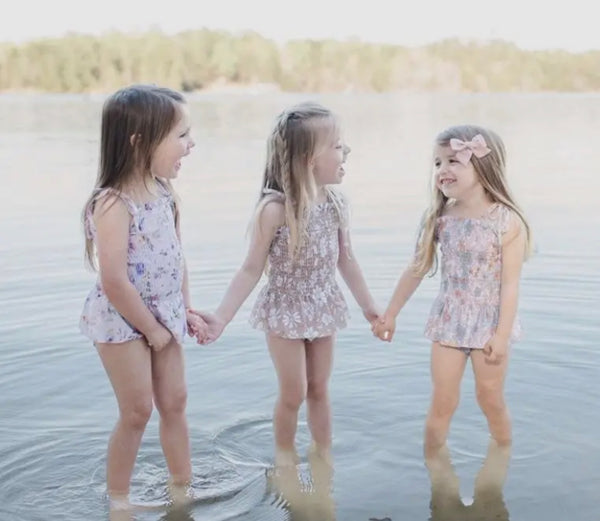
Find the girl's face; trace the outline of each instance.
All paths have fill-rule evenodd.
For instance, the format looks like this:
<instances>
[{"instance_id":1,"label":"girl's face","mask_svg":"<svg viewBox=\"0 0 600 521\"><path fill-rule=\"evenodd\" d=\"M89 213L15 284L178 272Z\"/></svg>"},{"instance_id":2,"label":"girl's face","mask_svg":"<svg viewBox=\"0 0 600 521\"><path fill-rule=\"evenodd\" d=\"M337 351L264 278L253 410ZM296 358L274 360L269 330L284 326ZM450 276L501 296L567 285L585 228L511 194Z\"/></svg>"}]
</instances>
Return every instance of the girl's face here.
<instances>
[{"instance_id":1,"label":"girl's face","mask_svg":"<svg viewBox=\"0 0 600 521\"><path fill-rule=\"evenodd\" d=\"M433 171L436 187L448 198L459 200L464 199L473 193L473 191L482 188L478 175L471 161L464 165L456 158L455 151L448 146L443 146L437 145L434 149L434 156L433 161L434 167Z\"/></svg>"},{"instance_id":2,"label":"girl's face","mask_svg":"<svg viewBox=\"0 0 600 521\"><path fill-rule=\"evenodd\" d=\"M154 176L170 179L177 178L181 166L181 161L183 157L188 155L191 149L195 144L190 133L190 122L188 109L186 105L180 104L178 108L180 113L180 118L165 138L160 142L153 155L151 163L151 171Z\"/></svg>"},{"instance_id":3,"label":"girl's face","mask_svg":"<svg viewBox=\"0 0 600 521\"><path fill-rule=\"evenodd\" d=\"M324 141L318 149L317 155L312 159L313 174L317 185L322 186L330 184L340 184L345 174L343 166L350 151L350 149L342 140L339 134L327 136Z\"/></svg>"}]
</instances>

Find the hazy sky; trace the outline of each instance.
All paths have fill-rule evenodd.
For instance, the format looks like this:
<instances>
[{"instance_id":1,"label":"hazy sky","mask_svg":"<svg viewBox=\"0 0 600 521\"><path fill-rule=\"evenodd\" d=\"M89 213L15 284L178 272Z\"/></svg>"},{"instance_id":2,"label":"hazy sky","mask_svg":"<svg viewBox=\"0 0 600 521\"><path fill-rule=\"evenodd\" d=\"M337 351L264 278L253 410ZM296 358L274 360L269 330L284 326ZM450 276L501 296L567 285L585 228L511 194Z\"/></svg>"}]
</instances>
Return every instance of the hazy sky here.
<instances>
[{"instance_id":1,"label":"hazy sky","mask_svg":"<svg viewBox=\"0 0 600 521\"><path fill-rule=\"evenodd\" d=\"M495 38L511 41L526 49L560 48L572 51L600 49L600 28L590 6L594 0L572 0L559 2L554 6L544 5L543 0L413 0L409 2L401 0L298 0L293 2L268 0L144 0L102 0L98 1L74 0L56 0L45 2L38 0L14 0L0 18L0 41L21 41L46 36L59 36L67 32L100 33L113 29L124 31L141 31L154 27L169 33L198 28L222 29L235 32L249 28L278 41L294 38L324 38L345 39L353 36L365 41L386 42L407 45L418 45L449 37L483 40Z\"/></svg>"}]
</instances>

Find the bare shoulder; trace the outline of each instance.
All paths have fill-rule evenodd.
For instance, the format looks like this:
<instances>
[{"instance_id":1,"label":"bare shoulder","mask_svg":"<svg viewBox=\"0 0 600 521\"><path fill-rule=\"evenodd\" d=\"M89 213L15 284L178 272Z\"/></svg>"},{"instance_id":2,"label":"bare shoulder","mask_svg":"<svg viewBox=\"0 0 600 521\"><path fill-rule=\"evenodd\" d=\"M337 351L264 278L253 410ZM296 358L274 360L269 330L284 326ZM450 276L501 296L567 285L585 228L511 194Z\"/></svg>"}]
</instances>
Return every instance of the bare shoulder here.
<instances>
[{"instance_id":1,"label":"bare shoulder","mask_svg":"<svg viewBox=\"0 0 600 521\"><path fill-rule=\"evenodd\" d=\"M113 224L129 222L130 218L130 213L125 203L117 193L107 191L106 193L100 195L96 201L93 213L94 220L97 225L104 222L109 224Z\"/></svg>"},{"instance_id":2,"label":"bare shoulder","mask_svg":"<svg viewBox=\"0 0 600 521\"><path fill-rule=\"evenodd\" d=\"M285 223L285 208L283 199L276 197L270 197L266 196L260 203L257 209L255 217L256 223L264 230L275 229L284 225Z\"/></svg>"}]
</instances>

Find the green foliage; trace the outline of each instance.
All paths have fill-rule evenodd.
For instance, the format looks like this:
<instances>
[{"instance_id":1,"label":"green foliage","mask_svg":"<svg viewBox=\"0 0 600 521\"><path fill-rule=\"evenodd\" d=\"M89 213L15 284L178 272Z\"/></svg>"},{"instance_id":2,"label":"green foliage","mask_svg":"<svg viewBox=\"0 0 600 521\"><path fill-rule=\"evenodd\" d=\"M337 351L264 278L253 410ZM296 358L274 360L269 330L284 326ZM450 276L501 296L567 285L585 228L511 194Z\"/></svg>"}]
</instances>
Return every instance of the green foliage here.
<instances>
[{"instance_id":1,"label":"green foliage","mask_svg":"<svg viewBox=\"0 0 600 521\"><path fill-rule=\"evenodd\" d=\"M238 34L202 29L169 36L157 31L135 34L109 33L102 36L71 34L61 38L37 40L19 45L0 44L0 91L29 90L52 92L74 92L109 91L133 82L151 82L186 91L205 89L217 85L238 85L269 84L284 90L302 92L345 91L349 90L382 92L400 90L486 92L511 91L600 91L600 51L575 54L562 51L525 51L508 42L492 41L484 43L449 40L418 48L365 43L360 41L305 40L291 41L281 47L253 32Z\"/></svg>"}]
</instances>

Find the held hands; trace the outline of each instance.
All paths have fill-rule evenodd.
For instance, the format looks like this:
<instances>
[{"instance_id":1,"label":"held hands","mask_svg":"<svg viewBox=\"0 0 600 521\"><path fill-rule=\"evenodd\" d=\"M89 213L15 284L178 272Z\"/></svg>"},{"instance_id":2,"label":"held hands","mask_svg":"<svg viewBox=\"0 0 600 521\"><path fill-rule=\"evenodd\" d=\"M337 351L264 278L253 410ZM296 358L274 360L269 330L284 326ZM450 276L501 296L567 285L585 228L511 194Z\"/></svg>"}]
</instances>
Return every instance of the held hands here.
<instances>
[{"instance_id":1,"label":"held hands","mask_svg":"<svg viewBox=\"0 0 600 521\"><path fill-rule=\"evenodd\" d=\"M395 317L394 317L385 313L374 322L373 322L371 327L373 334L381 340L391 342L395 331L396 323Z\"/></svg>"},{"instance_id":2,"label":"held hands","mask_svg":"<svg viewBox=\"0 0 600 521\"><path fill-rule=\"evenodd\" d=\"M202 343L206 338L208 334L208 326L200 314L196 311L190 308L186 308L186 317L188 334L192 337L196 337L198 344Z\"/></svg>"},{"instance_id":3,"label":"held hands","mask_svg":"<svg viewBox=\"0 0 600 521\"><path fill-rule=\"evenodd\" d=\"M505 359L507 355L509 343L508 338L502 336L495 333L486 344L484 347L483 352L486 357L486 362L490 364L497 365L501 364Z\"/></svg>"},{"instance_id":4,"label":"held hands","mask_svg":"<svg viewBox=\"0 0 600 521\"><path fill-rule=\"evenodd\" d=\"M222 333L227 323L219 316L217 314L203 311L197 311L189 310L199 317L206 326L206 334L201 338L197 337L198 343L204 345L209 344L217 340Z\"/></svg>"}]
</instances>

